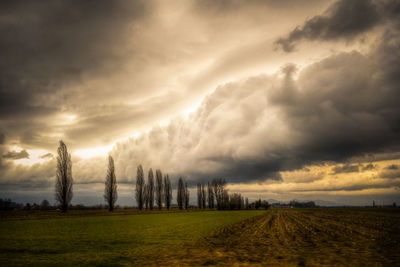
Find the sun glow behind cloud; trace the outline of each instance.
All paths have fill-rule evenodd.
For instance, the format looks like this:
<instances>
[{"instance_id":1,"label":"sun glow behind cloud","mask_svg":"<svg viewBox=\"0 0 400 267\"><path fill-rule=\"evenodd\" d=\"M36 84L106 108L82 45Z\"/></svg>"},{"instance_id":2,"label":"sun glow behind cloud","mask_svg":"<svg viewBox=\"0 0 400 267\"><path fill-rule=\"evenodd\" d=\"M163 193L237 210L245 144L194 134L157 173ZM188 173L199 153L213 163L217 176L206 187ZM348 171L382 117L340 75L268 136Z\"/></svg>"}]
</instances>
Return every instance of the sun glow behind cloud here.
<instances>
[{"instance_id":1,"label":"sun glow behind cloud","mask_svg":"<svg viewBox=\"0 0 400 267\"><path fill-rule=\"evenodd\" d=\"M38 163L42 163L49 160L53 158L53 156L49 151L41 149L26 149L27 153L29 154L29 158L24 158L15 160L14 162L18 164L27 165L33 165ZM15 146L11 149L17 152L21 152L23 149L17 146ZM46 155L45 157L43 156Z\"/></svg>"},{"instance_id":2,"label":"sun glow behind cloud","mask_svg":"<svg viewBox=\"0 0 400 267\"><path fill-rule=\"evenodd\" d=\"M74 155L76 155L81 158L86 159L92 158L94 157L103 156L105 157L111 150L113 146L113 144L106 146L100 146L83 149L80 149L73 152Z\"/></svg>"}]
</instances>

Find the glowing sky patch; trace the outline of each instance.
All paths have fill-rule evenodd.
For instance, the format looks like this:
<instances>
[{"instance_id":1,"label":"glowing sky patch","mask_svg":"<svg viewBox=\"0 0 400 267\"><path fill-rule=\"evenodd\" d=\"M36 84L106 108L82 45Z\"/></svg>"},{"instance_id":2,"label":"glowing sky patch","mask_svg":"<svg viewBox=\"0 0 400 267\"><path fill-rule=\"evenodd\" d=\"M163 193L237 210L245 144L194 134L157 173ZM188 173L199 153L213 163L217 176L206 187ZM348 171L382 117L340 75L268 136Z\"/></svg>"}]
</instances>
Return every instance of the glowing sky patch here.
<instances>
[{"instance_id":1,"label":"glowing sky patch","mask_svg":"<svg viewBox=\"0 0 400 267\"><path fill-rule=\"evenodd\" d=\"M76 155L81 158L85 159L94 158L92 157L106 156L111 150L113 146L114 145L111 145L107 146L103 146L88 148L84 149L80 149L73 152L74 155Z\"/></svg>"}]
</instances>

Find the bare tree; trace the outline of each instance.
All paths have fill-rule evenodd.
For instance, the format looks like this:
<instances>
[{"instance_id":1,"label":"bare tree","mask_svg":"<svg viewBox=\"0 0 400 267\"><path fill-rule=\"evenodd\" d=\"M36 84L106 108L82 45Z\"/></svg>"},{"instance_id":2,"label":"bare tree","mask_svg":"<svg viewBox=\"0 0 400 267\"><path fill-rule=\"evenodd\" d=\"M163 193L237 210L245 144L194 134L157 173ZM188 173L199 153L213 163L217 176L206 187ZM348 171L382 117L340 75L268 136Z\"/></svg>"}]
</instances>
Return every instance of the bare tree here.
<instances>
[{"instance_id":1,"label":"bare tree","mask_svg":"<svg viewBox=\"0 0 400 267\"><path fill-rule=\"evenodd\" d=\"M214 195L212 187L208 181L208 207L209 209L213 209L214 207Z\"/></svg>"},{"instance_id":2,"label":"bare tree","mask_svg":"<svg viewBox=\"0 0 400 267\"><path fill-rule=\"evenodd\" d=\"M161 170L157 169L156 172L156 201L159 209L163 208L162 207L163 199L163 181L162 174Z\"/></svg>"},{"instance_id":3,"label":"bare tree","mask_svg":"<svg viewBox=\"0 0 400 267\"><path fill-rule=\"evenodd\" d=\"M154 207L154 177L152 168L149 169L148 177L147 194L149 206L149 207L152 211Z\"/></svg>"},{"instance_id":4,"label":"bare tree","mask_svg":"<svg viewBox=\"0 0 400 267\"><path fill-rule=\"evenodd\" d=\"M241 194L237 193L234 193L229 196L229 209L233 210L236 209L241 209L242 207L242 198Z\"/></svg>"},{"instance_id":5,"label":"bare tree","mask_svg":"<svg viewBox=\"0 0 400 267\"><path fill-rule=\"evenodd\" d=\"M221 209L229 209L230 207L230 198L227 190L225 189L223 189L222 194L222 202Z\"/></svg>"},{"instance_id":6,"label":"bare tree","mask_svg":"<svg viewBox=\"0 0 400 267\"><path fill-rule=\"evenodd\" d=\"M168 174L164 176L164 196L165 204L167 209L170 209L172 198L172 189L170 180Z\"/></svg>"},{"instance_id":7,"label":"bare tree","mask_svg":"<svg viewBox=\"0 0 400 267\"><path fill-rule=\"evenodd\" d=\"M149 188L147 187L149 187L146 183L144 186L143 195L144 207L145 209L149 209L149 202L150 204L149 197Z\"/></svg>"},{"instance_id":8,"label":"bare tree","mask_svg":"<svg viewBox=\"0 0 400 267\"><path fill-rule=\"evenodd\" d=\"M136 189L135 195L137 203L139 210L141 210L143 209L144 199L144 189L145 185L144 180L144 175L142 165L138 165L137 170Z\"/></svg>"},{"instance_id":9,"label":"bare tree","mask_svg":"<svg viewBox=\"0 0 400 267\"><path fill-rule=\"evenodd\" d=\"M188 209L189 205L189 193L187 185L187 182L185 182L184 195L184 201L185 209Z\"/></svg>"},{"instance_id":10,"label":"bare tree","mask_svg":"<svg viewBox=\"0 0 400 267\"><path fill-rule=\"evenodd\" d=\"M202 207L203 202L202 198L203 196L201 190L201 185L199 182L197 185L197 196L198 208L201 209Z\"/></svg>"},{"instance_id":11,"label":"bare tree","mask_svg":"<svg viewBox=\"0 0 400 267\"><path fill-rule=\"evenodd\" d=\"M218 210L225 208L226 203L226 196L229 200L229 196L227 196L227 192L224 191L226 191L225 188L226 183L225 179L221 178L217 179L213 179L212 184L212 186L214 190L214 194L216 199L217 205Z\"/></svg>"},{"instance_id":12,"label":"bare tree","mask_svg":"<svg viewBox=\"0 0 400 267\"><path fill-rule=\"evenodd\" d=\"M60 139L58 149L56 178L55 195L56 200L60 204L62 212L66 212L71 201L73 195L72 190L73 181L72 174L72 169L71 154L67 150L65 143Z\"/></svg>"},{"instance_id":13,"label":"bare tree","mask_svg":"<svg viewBox=\"0 0 400 267\"><path fill-rule=\"evenodd\" d=\"M205 209L206 209L206 201L207 197L206 196L206 192L204 184L202 184L201 187L201 192L202 198L201 196L202 204L202 208Z\"/></svg>"},{"instance_id":14,"label":"bare tree","mask_svg":"<svg viewBox=\"0 0 400 267\"><path fill-rule=\"evenodd\" d=\"M185 200L185 190L182 178L181 176L178 181L177 198L177 202L179 209L183 209Z\"/></svg>"},{"instance_id":15,"label":"bare tree","mask_svg":"<svg viewBox=\"0 0 400 267\"><path fill-rule=\"evenodd\" d=\"M109 161L108 166L107 174L105 184L105 188L104 197L108 205L109 212L114 210L114 206L117 199L117 186L115 172L114 160L113 160L112 156L109 156L108 161Z\"/></svg>"}]
</instances>

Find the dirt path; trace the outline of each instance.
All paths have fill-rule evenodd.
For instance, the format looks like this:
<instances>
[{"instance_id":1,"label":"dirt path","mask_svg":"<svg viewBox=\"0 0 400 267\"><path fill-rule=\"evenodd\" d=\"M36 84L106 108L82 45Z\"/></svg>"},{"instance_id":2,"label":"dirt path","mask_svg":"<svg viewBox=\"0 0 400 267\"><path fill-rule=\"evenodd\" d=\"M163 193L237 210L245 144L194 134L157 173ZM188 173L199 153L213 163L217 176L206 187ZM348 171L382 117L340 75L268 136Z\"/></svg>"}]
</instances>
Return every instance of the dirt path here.
<instances>
[{"instance_id":1,"label":"dirt path","mask_svg":"<svg viewBox=\"0 0 400 267\"><path fill-rule=\"evenodd\" d=\"M223 229L213 235L183 249L166 254L158 258L156 265L188 265L192 266L207 265L240 266L252 265L259 266L275 266L279 265L294 266L400 266L400 212L393 211L381 212L372 211L350 210L316 209L312 210L275 209L269 211L264 215L250 219Z\"/></svg>"}]
</instances>

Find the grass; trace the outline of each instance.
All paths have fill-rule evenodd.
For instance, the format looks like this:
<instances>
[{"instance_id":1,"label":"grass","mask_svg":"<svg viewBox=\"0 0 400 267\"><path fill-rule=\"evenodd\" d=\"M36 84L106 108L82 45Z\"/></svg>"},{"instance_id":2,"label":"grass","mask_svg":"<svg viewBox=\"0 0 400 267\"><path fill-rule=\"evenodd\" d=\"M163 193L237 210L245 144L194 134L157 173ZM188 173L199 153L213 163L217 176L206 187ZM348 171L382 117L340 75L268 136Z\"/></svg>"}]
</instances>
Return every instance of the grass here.
<instances>
[{"instance_id":1,"label":"grass","mask_svg":"<svg viewBox=\"0 0 400 267\"><path fill-rule=\"evenodd\" d=\"M174 250L178 250L182 245L193 242L212 233L220 228L266 212L264 211L205 211L203 212L186 212L131 215L99 216L92 216L50 219L12 220L0 221L0 266L19 265L94 265L98 266L105 265L143 265L151 263L156 255L163 255Z\"/></svg>"}]
</instances>

